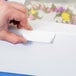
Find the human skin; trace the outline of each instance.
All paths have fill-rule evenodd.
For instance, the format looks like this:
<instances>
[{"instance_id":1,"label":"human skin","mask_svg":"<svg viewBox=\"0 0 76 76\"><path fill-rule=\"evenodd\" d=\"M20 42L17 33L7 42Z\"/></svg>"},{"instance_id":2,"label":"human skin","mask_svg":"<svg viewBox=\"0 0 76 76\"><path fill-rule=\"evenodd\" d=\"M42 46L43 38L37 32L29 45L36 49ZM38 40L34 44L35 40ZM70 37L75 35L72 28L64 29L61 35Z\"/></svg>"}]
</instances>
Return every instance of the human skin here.
<instances>
[{"instance_id":1,"label":"human skin","mask_svg":"<svg viewBox=\"0 0 76 76\"><path fill-rule=\"evenodd\" d=\"M11 32L9 32L8 28L11 21L14 22L12 23L16 25L12 25L18 28L19 29L23 28L28 30L32 30L32 27L28 24L27 17L27 10L24 5L21 4L16 2L9 2L2 0L0 0L0 40L7 41L14 44L20 43L24 43L28 41L27 40L23 38L23 37ZM17 25L15 21L18 21L19 23Z\"/></svg>"}]
</instances>

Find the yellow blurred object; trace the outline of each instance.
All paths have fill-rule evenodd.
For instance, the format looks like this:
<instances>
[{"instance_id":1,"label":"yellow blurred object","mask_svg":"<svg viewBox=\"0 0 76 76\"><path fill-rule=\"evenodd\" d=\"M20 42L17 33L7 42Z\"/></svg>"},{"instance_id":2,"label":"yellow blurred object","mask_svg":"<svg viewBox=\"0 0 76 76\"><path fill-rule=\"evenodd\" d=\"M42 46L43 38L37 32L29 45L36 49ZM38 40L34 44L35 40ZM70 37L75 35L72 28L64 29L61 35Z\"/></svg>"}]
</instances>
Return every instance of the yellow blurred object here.
<instances>
[{"instance_id":1,"label":"yellow blurred object","mask_svg":"<svg viewBox=\"0 0 76 76\"><path fill-rule=\"evenodd\" d=\"M70 14L67 12L63 12L61 15L63 22L65 20L66 21L70 21Z\"/></svg>"},{"instance_id":2,"label":"yellow blurred object","mask_svg":"<svg viewBox=\"0 0 76 76\"><path fill-rule=\"evenodd\" d=\"M30 10L31 14L35 15L37 12L37 10L36 10L32 8L31 7L31 12Z\"/></svg>"}]
</instances>

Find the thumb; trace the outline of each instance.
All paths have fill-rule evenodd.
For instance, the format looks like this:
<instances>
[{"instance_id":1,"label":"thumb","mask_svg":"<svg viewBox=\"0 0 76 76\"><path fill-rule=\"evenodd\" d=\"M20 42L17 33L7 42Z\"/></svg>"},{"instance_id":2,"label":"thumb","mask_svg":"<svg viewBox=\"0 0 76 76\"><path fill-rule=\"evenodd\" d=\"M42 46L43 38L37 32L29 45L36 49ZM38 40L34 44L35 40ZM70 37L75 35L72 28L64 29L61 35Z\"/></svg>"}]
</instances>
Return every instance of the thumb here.
<instances>
[{"instance_id":1,"label":"thumb","mask_svg":"<svg viewBox=\"0 0 76 76\"><path fill-rule=\"evenodd\" d=\"M20 26L22 28L29 30L33 30L32 26L30 25L26 19L22 20L18 26Z\"/></svg>"},{"instance_id":2,"label":"thumb","mask_svg":"<svg viewBox=\"0 0 76 76\"><path fill-rule=\"evenodd\" d=\"M21 43L25 43L26 41L23 37L10 32L4 31L3 34L4 35L1 40L7 41L14 44Z\"/></svg>"}]
</instances>

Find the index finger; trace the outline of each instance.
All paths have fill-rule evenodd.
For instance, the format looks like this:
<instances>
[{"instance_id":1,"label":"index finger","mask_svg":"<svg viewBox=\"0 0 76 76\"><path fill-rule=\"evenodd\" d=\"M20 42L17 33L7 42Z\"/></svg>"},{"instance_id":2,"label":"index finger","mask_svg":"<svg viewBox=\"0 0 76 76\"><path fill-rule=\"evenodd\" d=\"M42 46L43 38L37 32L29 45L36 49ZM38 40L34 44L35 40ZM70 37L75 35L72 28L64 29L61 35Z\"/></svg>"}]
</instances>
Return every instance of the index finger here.
<instances>
[{"instance_id":1,"label":"index finger","mask_svg":"<svg viewBox=\"0 0 76 76\"><path fill-rule=\"evenodd\" d=\"M27 13L27 9L23 4L15 2L11 1L13 2L8 2L9 5L18 10L24 13Z\"/></svg>"}]
</instances>

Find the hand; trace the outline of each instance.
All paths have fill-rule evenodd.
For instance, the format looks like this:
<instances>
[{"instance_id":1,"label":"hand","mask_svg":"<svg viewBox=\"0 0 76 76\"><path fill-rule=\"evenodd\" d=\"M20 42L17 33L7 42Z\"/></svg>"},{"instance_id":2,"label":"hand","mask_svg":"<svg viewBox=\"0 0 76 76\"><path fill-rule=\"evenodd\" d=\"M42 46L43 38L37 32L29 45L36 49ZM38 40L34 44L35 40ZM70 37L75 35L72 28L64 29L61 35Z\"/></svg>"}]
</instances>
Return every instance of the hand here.
<instances>
[{"instance_id":1,"label":"hand","mask_svg":"<svg viewBox=\"0 0 76 76\"><path fill-rule=\"evenodd\" d=\"M13 44L26 42L28 40L26 40L22 37L13 33L9 32L8 29L10 23L16 24L14 26L18 28L19 29L23 28L28 30L32 30L32 28L33 27L29 26L27 19L27 10L22 4L15 2L8 2L1 0L0 3L0 40L8 41L9 42L13 43Z\"/></svg>"}]
</instances>

